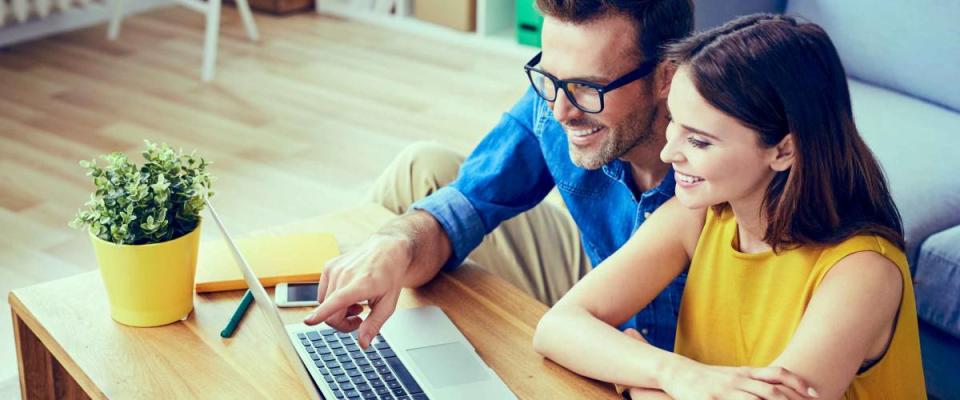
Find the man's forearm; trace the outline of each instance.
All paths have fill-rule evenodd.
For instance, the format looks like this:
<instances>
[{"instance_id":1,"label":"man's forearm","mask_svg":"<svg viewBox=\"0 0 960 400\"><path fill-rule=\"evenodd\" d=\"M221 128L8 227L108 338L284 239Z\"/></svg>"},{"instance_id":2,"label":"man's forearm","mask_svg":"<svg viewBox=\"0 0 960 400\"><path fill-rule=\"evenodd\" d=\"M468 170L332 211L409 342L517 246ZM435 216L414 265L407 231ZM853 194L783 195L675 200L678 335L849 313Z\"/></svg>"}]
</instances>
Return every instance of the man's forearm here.
<instances>
[{"instance_id":1,"label":"man's forearm","mask_svg":"<svg viewBox=\"0 0 960 400\"><path fill-rule=\"evenodd\" d=\"M377 234L398 240L409 250L411 257L411 263L405 273L403 280L403 287L418 287L430 281L440 270L450 257L452 252L452 247L445 231L436 219L428 212L417 210L403 215L395 219L383 227Z\"/></svg>"}]
</instances>

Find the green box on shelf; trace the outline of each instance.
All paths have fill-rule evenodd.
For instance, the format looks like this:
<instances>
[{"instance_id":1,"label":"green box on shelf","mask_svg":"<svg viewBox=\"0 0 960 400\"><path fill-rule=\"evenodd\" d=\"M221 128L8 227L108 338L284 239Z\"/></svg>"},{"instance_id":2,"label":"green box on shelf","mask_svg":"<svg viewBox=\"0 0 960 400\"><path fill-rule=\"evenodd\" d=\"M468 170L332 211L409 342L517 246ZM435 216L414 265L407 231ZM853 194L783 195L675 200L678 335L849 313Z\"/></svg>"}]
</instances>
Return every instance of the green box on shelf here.
<instances>
[{"instance_id":1,"label":"green box on shelf","mask_svg":"<svg viewBox=\"0 0 960 400\"><path fill-rule=\"evenodd\" d=\"M518 43L531 46L541 47L541 30L543 17L534 6L534 0L516 0L516 34Z\"/></svg>"}]
</instances>

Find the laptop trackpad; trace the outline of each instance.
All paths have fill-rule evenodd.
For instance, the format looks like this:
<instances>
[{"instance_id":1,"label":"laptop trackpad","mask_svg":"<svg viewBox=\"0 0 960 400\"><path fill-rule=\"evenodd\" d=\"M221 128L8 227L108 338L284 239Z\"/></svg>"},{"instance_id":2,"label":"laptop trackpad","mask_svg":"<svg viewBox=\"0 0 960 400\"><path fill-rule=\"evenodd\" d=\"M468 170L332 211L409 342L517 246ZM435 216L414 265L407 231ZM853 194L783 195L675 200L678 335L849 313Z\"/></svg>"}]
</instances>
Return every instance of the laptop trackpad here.
<instances>
[{"instance_id":1,"label":"laptop trackpad","mask_svg":"<svg viewBox=\"0 0 960 400\"><path fill-rule=\"evenodd\" d=\"M417 366L423 373L432 386L440 388L465 384L489 379L489 373L486 367L470 348L460 341L450 343L406 350Z\"/></svg>"}]
</instances>

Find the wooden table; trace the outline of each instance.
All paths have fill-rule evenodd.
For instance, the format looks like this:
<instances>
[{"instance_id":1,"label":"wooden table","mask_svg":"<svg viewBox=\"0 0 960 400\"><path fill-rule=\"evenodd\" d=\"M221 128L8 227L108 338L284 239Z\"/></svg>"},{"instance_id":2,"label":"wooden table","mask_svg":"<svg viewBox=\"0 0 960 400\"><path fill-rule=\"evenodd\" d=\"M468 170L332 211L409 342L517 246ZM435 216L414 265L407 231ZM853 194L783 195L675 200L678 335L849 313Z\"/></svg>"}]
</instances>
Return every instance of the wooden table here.
<instances>
[{"instance_id":1,"label":"wooden table","mask_svg":"<svg viewBox=\"0 0 960 400\"><path fill-rule=\"evenodd\" d=\"M17 345L22 395L26 398L143 398L170 399L193 398L303 398L303 388L280 352L265 321L256 308L249 313L233 338L223 340L218 334L237 305L242 291L196 295L194 312L184 321L158 328L131 328L112 321L99 272L95 271L12 291L9 296ZM485 362L496 371L514 393L522 399L563 398L617 398L610 385L580 377L536 354L532 348L532 334L546 307L499 278L475 266L465 265L452 274L443 273L422 288L402 291L399 308L430 304L439 305L471 342ZM269 232L332 231L341 243L356 244L392 216L383 208L368 206L276 229ZM282 316L286 322L299 322L309 309L283 309Z\"/></svg>"}]
</instances>

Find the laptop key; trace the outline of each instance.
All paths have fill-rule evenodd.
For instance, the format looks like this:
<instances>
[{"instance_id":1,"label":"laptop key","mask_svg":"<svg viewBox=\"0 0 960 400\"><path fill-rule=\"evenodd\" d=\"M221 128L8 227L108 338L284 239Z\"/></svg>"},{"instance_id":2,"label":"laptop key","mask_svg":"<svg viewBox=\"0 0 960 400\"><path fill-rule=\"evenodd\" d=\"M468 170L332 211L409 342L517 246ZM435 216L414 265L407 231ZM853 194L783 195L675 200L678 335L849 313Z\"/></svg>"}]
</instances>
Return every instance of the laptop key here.
<instances>
[{"instance_id":1,"label":"laptop key","mask_svg":"<svg viewBox=\"0 0 960 400\"><path fill-rule=\"evenodd\" d=\"M333 354L339 357L340 356L346 356L350 354L345 349L341 348L336 348L334 349L333 350Z\"/></svg>"},{"instance_id":2,"label":"laptop key","mask_svg":"<svg viewBox=\"0 0 960 400\"><path fill-rule=\"evenodd\" d=\"M375 389L375 391L382 399L384 395L391 395L392 398L392 391L389 389L385 387L380 387Z\"/></svg>"},{"instance_id":3,"label":"laptop key","mask_svg":"<svg viewBox=\"0 0 960 400\"><path fill-rule=\"evenodd\" d=\"M316 361L321 359L321 356L315 353L309 353L310 357L313 361Z\"/></svg>"},{"instance_id":4,"label":"laptop key","mask_svg":"<svg viewBox=\"0 0 960 400\"><path fill-rule=\"evenodd\" d=\"M356 352L360 350L359 346L355 344L346 344L345 348L350 352Z\"/></svg>"},{"instance_id":5,"label":"laptop key","mask_svg":"<svg viewBox=\"0 0 960 400\"><path fill-rule=\"evenodd\" d=\"M297 334L298 338L302 340L307 338L306 334L303 333L299 333Z\"/></svg>"},{"instance_id":6,"label":"laptop key","mask_svg":"<svg viewBox=\"0 0 960 400\"><path fill-rule=\"evenodd\" d=\"M376 370L381 376L384 374L390 373L392 371L386 366L380 366L382 367L377 367Z\"/></svg>"},{"instance_id":7,"label":"laptop key","mask_svg":"<svg viewBox=\"0 0 960 400\"><path fill-rule=\"evenodd\" d=\"M325 346L316 346L316 349L317 353L322 354L332 354L332 350L328 347L324 345Z\"/></svg>"},{"instance_id":8,"label":"laptop key","mask_svg":"<svg viewBox=\"0 0 960 400\"><path fill-rule=\"evenodd\" d=\"M402 388L398 389L393 389L392 392L395 396L402 396L406 394Z\"/></svg>"},{"instance_id":9,"label":"laptop key","mask_svg":"<svg viewBox=\"0 0 960 400\"><path fill-rule=\"evenodd\" d=\"M370 363L366 358L356 359L356 364L359 366L369 366L370 364Z\"/></svg>"},{"instance_id":10,"label":"laptop key","mask_svg":"<svg viewBox=\"0 0 960 400\"><path fill-rule=\"evenodd\" d=\"M375 347L378 349L385 349L390 348L389 344L385 341L379 341L381 342L377 342L374 346Z\"/></svg>"},{"instance_id":11,"label":"laptop key","mask_svg":"<svg viewBox=\"0 0 960 400\"><path fill-rule=\"evenodd\" d=\"M370 381L370 385L374 388L379 388L384 387L386 386L384 382L379 378L374 378L372 379L368 378Z\"/></svg>"},{"instance_id":12,"label":"laptop key","mask_svg":"<svg viewBox=\"0 0 960 400\"><path fill-rule=\"evenodd\" d=\"M345 398L342 393L341 391L337 390L333 390L334 396L338 399L343 399Z\"/></svg>"},{"instance_id":13,"label":"laptop key","mask_svg":"<svg viewBox=\"0 0 960 400\"><path fill-rule=\"evenodd\" d=\"M402 363L397 357L390 357L385 359L392 369L399 380L409 391L412 394L422 393L422 389L420 387Z\"/></svg>"},{"instance_id":14,"label":"laptop key","mask_svg":"<svg viewBox=\"0 0 960 400\"><path fill-rule=\"evenodd\" d=\"M346 392L351 390L355 390L356 389L352 382L343 382L345 383L340 383L340 389Z\"/></svg>"},{"instance_id":15,"label":"laptop key","mask_svg":"<svg viewBox=\"0 0 960 400\"><path fill-rule=\"evenodd\" d=\"M421 394L413 394L412 396L412 400L429 400L427 396L425 394L419 393Z\"/></svg>"},{"instance_id":16,"label":"laptop key","mask_svg":"<svg viewBox=\"0 0 960 400\"><path fill-rule=\"evenodd\" d=\"M389 373L385 373L381 374L381 378L385 381L396 381L396 378L392 373L388 372Z\"/></svg>"},{"instance_id":17,"label":"laptop key","mask_svg":"<svg viewBox=\"0 0 960 400\"><path fill-rule=\"evenodd\" d=\"M338 367L334 368L331 368L331 374L334 375L345 375L345 371L342 369Z\"/></svg>"},{"instance_id":18,"label":"laptop key","mask_svg":"<svg viewBox=\"0 0 960 400\"><path fill-rule=\"evenodd\" d=\"M345 375L340 375L338 376L334 376L336 382L342 384L351 382L350 378Z\"/></svg>"},{"instance_id":19,"label":"laptop key","mask_svg":"<svg viewBox=\"0 0 960 400\"><path fill-rule=\"evenodd\" d=\"M380 367L386 365L386 362L378 357L376 359L372 359L371 357L371 365L373 365L375 367Z\"/></svg>"},{"instance_id":20,"label":"laptop key","mask_svg":"<svg viewBox=\"0 0 960 400\"><path fill-rule=\"evenodd\" d=\"M365 373L364 376L369 380L371 380L371 382L375 382L375 380L379 380L379 377L377 373L375 372L371 372L369 373Z\"/></svg>"},{"instance_id":21,"label":"laptop key","mask_svg":"<svg viewBox=\"0 0 960 400\"><path fill-rule=\"evenodd\" d=\"M399 389L403 389L402 385L397 381L395 380L391 380L393 381L387 381L386 384L387 387L393 390Z\"/></svg>"},{"instance_id":22,"label":"laptop key","mask_svg":"<svg viewBox=\"0 0 960 400\"><path fill-rule=\"evenodd\" d=\"M348 355L344 355L337 357L337 359L340 363L352 362L353 361L351 357Z\"/></svg>"},{"instance_id":23,"label":"laptop key","mask_svg":"<svg viewBox=\"0 0 960 400\"><path fill-rule=\"evenodd\" d=\"M324 379L328 384L331 384L335 382L335 378L331 375L326 375L325 374Z\"/></svg>"},{"instance_id":24,"label":"laptop key","mask_svg":"<svg viewBox=\"0 0 960 400\"><path fill-rule=\"evenodd\" d=\"M376 360L380 360L381 358L381 356L375 353L371 353L367 355L368 359L370 359L372 362Z\"/></svg>"},{"instance_id":25,"label":"laptop key","mask_svg":"<svg viewBox=\"0 0 960 400\"><path fill-rule=\"evenodd\" d=\"M354 370L358 368L358 366L351 360L344 362L341 363L343 369L348 370Z\"/></svg>"},{"instance_id":26,"label":"laptop key","mask_svg":"<svg viewBox=\"0 0 960 400\"><path fill-rule=\"evenodd\" d=\"M321 336L318 332L314 331L310 331L304 335L312 341L321 340Z\"/></svg>"},{"instance_id":27,"label":"laptop key","mask_svg":"<svg viewBox=\"0 0 960 400\"><path fill-rule=\"evenodd\" d=\"M337 332L336 330L331 328L332 329L326 329L319 332L321 335L326 336L331 336L336 334Z\"/></svg>"},{"instance_id":28,"label":"laptop key","mask_svg":"<svg viewBox=\"0 0 960 400\"><path fill-rule=\"evenodd\" d=\"M347 370L347 376L352 377L362 376L362 374L359 370L355 369L351 369Z\"/></svg>"},{"instance_id":29,"label":"laptop key","mask_svg":"<svg viewBox=\"0 0 960 400\"><path fill-rule=\"evenodd\" d=\"M372 400L379 399L377 395L374 391L370 390L372 391L361 391L361 398L365 400Z\"/></svg>"},{"instance_id":30,"label":"laptop key","mask_svg":"<svg viewBox=\"0 0 960 400\"><path fill-rule=\"evenodd\" d=\"M393 350L388 348L389 349L384 349L380 350L380 353L381 357L396 357L396 355Z\"/></svg>"},{"instance_id":31,"label":"laptop key","mask_svg":"<svg viewBox=\"0 0 960 400\"><path fill-rule=\"evenodd\" d=\"M355 376L357 377L352 377L351 380L355 385L364 384L366 384L366 381L364 377L362 376Z\"/></svg>"},{"instance_id":32,"label":"laptop key","mask_svg":"<svg viewBox=\"0 0 960 400\"><path fill-rule=\"evenodd\" d=\"M324 355L320 355L320 359L324 361L325 362L331 362L336 360L337 359L335 355L331 354L322 354Z\"/></svg>"}]
</instances>

